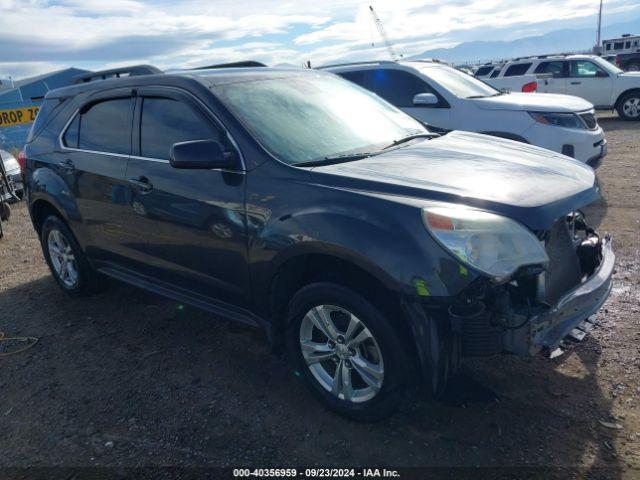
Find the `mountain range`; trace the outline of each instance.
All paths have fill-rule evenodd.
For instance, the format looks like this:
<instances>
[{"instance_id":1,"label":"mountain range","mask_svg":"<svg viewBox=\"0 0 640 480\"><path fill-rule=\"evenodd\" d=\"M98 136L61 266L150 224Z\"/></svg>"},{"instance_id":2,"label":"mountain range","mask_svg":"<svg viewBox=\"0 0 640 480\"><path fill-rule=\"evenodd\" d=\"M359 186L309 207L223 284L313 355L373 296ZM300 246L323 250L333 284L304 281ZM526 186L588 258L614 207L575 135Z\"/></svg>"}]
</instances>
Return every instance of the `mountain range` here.
<instances>
[{"instance_id":1,"label":"mountain range","mask_svg":"<svg viewBox=\"0 0 640 480\"><path fill-rule=\"evenodd\" d=\"M491 61L531 55L571 52L582 52L591 50L595 42L595 28L586 28L582 29L568 29L554 30L541 35L525 37L509 41L472 41L464 42L450 48L440 48L428 50L420 54L407 57L408 60L416 59L435 58L448 62L459 63L481 63ZM602 33L602 39L615 38L627 33L640 34L640 17L634 20L603 26Z\"/></svg>"}]
</instances>

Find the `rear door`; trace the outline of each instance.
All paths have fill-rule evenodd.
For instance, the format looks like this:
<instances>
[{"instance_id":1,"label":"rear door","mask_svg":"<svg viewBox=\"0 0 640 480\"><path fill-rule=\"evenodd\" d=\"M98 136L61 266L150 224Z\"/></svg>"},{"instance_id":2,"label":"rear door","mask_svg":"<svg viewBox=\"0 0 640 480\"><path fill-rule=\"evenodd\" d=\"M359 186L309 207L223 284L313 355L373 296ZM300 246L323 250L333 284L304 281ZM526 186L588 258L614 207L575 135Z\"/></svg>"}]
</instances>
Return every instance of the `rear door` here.
<instances>
[{"instance_id":1,"label":"rear door","mask_svg":"<svg viewBox=\"0 0 640 480\"><path fill-rule=\"evenodd\" d=\"M60 167L75 198L79 212L89 238L86 246L87 254L95 260L130 266L142 253L140 244L136 242L135 229L127 221L128 201L126 196L128 185L124 178L131 149L131 131L134 105L130 89L118 89L96 96L81 106L61 135L62 153Z\"/></svg>"},{"instance_id":2,"label":"rear door","mask_svg":"<svg viewBox=\"0 0 640 480\"><path fill-rule=\"evenodd\" d=\"M610 74L595 63L589 60L573 60L569 62L569 77L567 80L567 94L581 97L592 103L597 107L603 107L610 106L612 102L613 79Z\"/></svg>"},{"instance_id":3,"label":"rear door","mask_svg":"<svg viewBox=\"0 0 640 480\"><path fill-rule=\"evenodd\" d=\"M231 170L193 170L173 168L169 162L169 150L174 143L196 140L212 139L220 142L229 149L233 148L223 128L206 108L195 98L185 92L167 88L156 87L139 89L136 105L133 154L126 172L131 198L131 212L137 220L137 232L147 245L146 274L158 285L190 296L202 296L205 301L222 305L248 306L250 297L244 207L245 173L241 165Z\"/></svg>"},{"instance_id":4,"label":"rear door","mask_svg":"<svg viewBox=\"0 0 640 480\"><path fill-rule=\"evenodd\" d=\"M568 62L560 60L543 61L538 64L533 73L546 76L538 79L538 91L542 93L548 93L565 94L567 90ZM544 78L550 75L551 78Z\"/></svg>"}]
</instances>

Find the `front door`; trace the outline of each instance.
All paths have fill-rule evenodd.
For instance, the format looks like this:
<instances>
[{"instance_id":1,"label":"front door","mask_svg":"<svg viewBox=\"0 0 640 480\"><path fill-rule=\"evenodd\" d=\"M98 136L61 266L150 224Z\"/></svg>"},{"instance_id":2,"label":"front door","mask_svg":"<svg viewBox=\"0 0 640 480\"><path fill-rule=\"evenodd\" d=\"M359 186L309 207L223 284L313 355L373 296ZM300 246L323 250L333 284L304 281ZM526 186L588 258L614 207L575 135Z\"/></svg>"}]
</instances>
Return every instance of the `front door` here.
<instances>
[{"instance_id":1,"label":"front door","mask_svg":"<svg viewBox=\"0 0 640 480\"><path fill-rule=\"evenodd\" d=\"M569 65L569 78L567 78L567 85L566 94L573 95L583 98L598 107L604 107L612 105L612 98L613 79L609 73L593 62L589 60L572 60Z\"/></svg>"},{"instance_id":2,"label":"front door","mask_svg":"<svg viewBox=\"0 0 640 480\"><path fill-rule=\"evenodd\" d=\"M175 289L180 293L206 297L205 301L247 307L250 299L244 207L245 173L240 165L231 170L175 169L169 163L170 148L175 143L196 140L213 139L231 148L223 128L199 102L188 94L160 88L139 89L134 122L133 151L126 173L131 195L130 208L138 220L138 234L147 242L146 274L160 286Z\"/></svg>"},{"instance_id":3,"label":"front door","mask_svg":"<svg viewBox=\"0 0 640 480\"><path fill-rule=\"evenodd\" d=\"M446 102L439 93L421 78L409 72L393 69L379 68L366 71L368 75L367 81L370 89L393 105L401 109L416 119L438 129L450 130L455 128L451 123L451 110ZM434 105L413 105L414 96L421 93L432 93L439 99L439 103Z\"/></svg>"}]
</instances>

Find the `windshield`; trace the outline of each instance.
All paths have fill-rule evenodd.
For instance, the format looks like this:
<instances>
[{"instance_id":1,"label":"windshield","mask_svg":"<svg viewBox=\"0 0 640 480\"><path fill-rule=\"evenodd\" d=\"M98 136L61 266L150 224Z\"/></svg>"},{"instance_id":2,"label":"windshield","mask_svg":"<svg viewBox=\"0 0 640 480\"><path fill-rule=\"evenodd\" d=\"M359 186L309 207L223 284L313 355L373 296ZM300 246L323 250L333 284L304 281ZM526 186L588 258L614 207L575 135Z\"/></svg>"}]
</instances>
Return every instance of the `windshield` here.
<instances>
[{"instance_id":1,"label":"windshield","mask_svg":"<svg viewBox=\"0 0 640 480\"><path fill-rule=\"evenodd\" d=\"M221 85L215 89L219 97L264 147L277 158L288 164L302 164L341 154L376 151L406 136L428 132L421 124L380 98L353 84L336 76L320 73L265 79Z\"/></svg>"},{"instance_id":2,"label":"windshield","mask_svg":"<svg viewBox=\"0 0 640 480\"><path fill-rule=\"evenodd\" d=\"M623 73L623 70L622 70L615 65L611 63L600 57L593 57L593 59L592 60L608 72L612 74L616 75L620 73Z\"/></svg>"},{"instance_id":3,"label":"windshield","mask_svg":"<svg viewBox=\"0 0 640 480\"><path fill-rule=\"evenodd\" d=\"M421 71L426 76L458 98L476 98L494 96L502 93L492 87L470 75L453 68L442 65L423 67Z\"/></svg>"}]
</instances>

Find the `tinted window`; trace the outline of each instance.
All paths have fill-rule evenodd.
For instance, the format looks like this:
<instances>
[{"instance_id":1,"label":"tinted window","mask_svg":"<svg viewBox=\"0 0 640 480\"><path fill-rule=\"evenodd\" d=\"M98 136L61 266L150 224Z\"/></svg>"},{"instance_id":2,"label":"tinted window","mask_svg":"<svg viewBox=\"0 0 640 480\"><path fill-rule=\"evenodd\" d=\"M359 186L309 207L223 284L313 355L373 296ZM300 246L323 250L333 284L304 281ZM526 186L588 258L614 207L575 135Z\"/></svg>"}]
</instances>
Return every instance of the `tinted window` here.
<instances>
[{"instance_id":1,"label":"tinted window","mask_svg":"<svg viewBox=\"0 0 640 480\"><path fill-rule=\"evenodd\" d=\"M30 114L37 114L35 122L28 135L26 142L30 143L34 138L38 136L40 132L47 123L49 119L55 117L54 113L57 115L59 108L65 101L65 99L45 99L39 108L35 105L31 106Z\"/></svg>"},{"instance_id":2,"label":"tinted window","mask_svg":"<svg viewBox=\"0 0 640 480\"><path fill-rule=\"evenodd\" d=\"M130 116L131 98L123 98L104 101L93 105L81 115L80 122L79 148L89 150L128 155L130 151L130 130L131 121Z\"/></svg>"},{"instance_id":3,"label":"tinted window","mask_svg":"<svg viewBox=\"0 0 640 480\"><path fill-rule=\"evenodd\" d=\"M608 51L612 50L611 49L611 44L607 43L605 49Z\"/></svg>"},{"instance_id":4,"label":"tinted window","mask_svg":"<svg viewBox=\"0 0 640 480\"><path fill-rule=\"evenodd\" d=\"M492 71L494 67L492 66L483 66L479 68L478 69L475 74L477 76L484 76L488 74Z\"/></svg>"},{"instance_id":5,"label":"tinted window","mask_svg":"<svg viewBox=\"0 0 640 480\"><path fill-rule=\"evenodd\" d=\"M377 94L392 104L398 107L413 107L413 97L420 93L435 93L424 81L412 74L403 71L387 69L370 70L370 79L371 89Z\"/></svg>"},{"instance_id":6,"label":"tinted window","mask_svg":"<svg viewBox=\"0 0 640 480\"><path fill-rule=\"evenodd\" d=\"M628 41L626 42L625 43L625 49L626 49L630 48L631 44L632 43Z\"/></svg>"},{"instance_id":7,"label":"tinted window","mask_svg":"<svg viewBox=\"0 0 640 480\"><path fill-rule=\"evenodd\" d=\"M78 148L79 139L79 135L80 115L76 115L74 119L67 129L63 139L63 142L65 146L73 148Z\"/></svg>"},{"instance_id":8,"label":"tinted window","mask_svg":"<svg viewBox=\"0 0 640 480\"><path fill-rule=\"evenodd\" d=\"M514 64L509 66L505 72L504 76L506 77L513 76L524 75L532 64L530 63L523 63L519 64Z\"/></svg>"},{"instance_id":9,"label":"tinted window","mask_svg":"<svg viewBox=\"0 0 640 480\"><path fill-rule=\"evenodd\" d=\"M579 61L572 61L570 64L570 76L574 77L595 78L598 71L605 72L601 67L590 61Z\"/></svg>"},{"instance_id":10,"label":"tinted window","mask_svg":"<svg viewBox=\"0 0 640 480\"><path fill-rule=\"evenodd\" d=\"M559 78L564 77L564 62L560 61L550 61L546 62L541 62L537 67L533 73L548 73L552 74L554 78Z\"/></svg>"},{"instance_id":11,"label":"tinted window","mask_svg":"<svg viewBox=\"0 0 640 480\"><path fill-rule=\"evenodd\" d=\"M340 76L348 80L361 86L366 87L365 82L365 71L355 71L353 72L345 72L339 73Z\"/></svg>"},{"instance_id":12,"label":"tinted window","mask_svg":"<svg viewBox=\"0 0 640 480\"><path fill-rule=\"evenodd\" d=\"M171 146L175 143L196 140L203 140L207 139L220 140L220 132L212 125L210 121L195 112L190 106L175 100L163 98L143 98L142 113L140 133L140 144L141 156L150 158L169 159L169 153Z\"/></svg>"},{"instance_id":13,"label":"tinted window","mask_svg":"<svg viewBox=\"0 0 640 480\"><path fill-rule=\"evenodd\" d=\"M617 42L615 43L614 44L614 49L623 49L623 42Z\"/></svg>"},{"instance_id":14,"label":"tinted window","mask_svg":"<svg viewBox=\"0 0 640 480\"><path fill-rule=\"evenodd\" d=\"M497 68L492 72L491 77L491 78L495 78L500 74L501 70L500 68Z\"/></svg>"}]
</instances>

